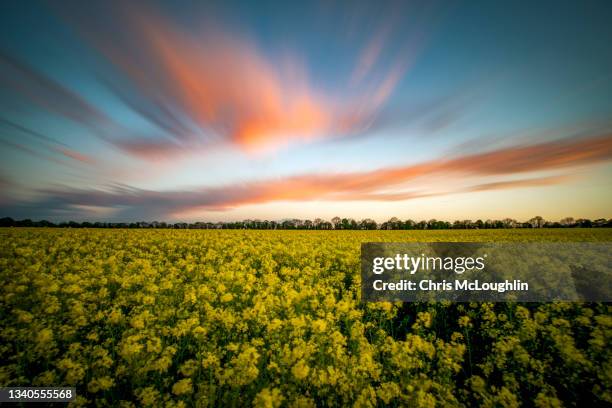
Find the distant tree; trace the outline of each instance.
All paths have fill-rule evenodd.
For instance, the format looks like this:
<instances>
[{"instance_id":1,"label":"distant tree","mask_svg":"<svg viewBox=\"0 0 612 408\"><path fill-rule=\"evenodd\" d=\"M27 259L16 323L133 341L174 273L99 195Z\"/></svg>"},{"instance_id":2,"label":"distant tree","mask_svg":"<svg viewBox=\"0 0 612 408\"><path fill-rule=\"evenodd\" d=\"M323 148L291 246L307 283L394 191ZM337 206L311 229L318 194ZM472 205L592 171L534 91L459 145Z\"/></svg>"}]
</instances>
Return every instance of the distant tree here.
<instances>
[{"instance_id":1,"label":"distant tree","mask_svg":"<svg viewBox=\"0 0 612 408\"><path fill-rule=\"evenodd\" d=\"M25 227L32 227L33 225L33 221L30 219L23 219L25 220L18 221L16 222L16 226Z\"/></svg>"},{"instance_id":2,"label":"distant tree","mask_svg":"<svg viewBox=\"0 0 612 408\"><path fill-rule=\"evenodd\" d=\"M293 222L293 220L286 220L281 223L281 227L284 229L295 229L295 225Z\"/></svg>"},{"instance_id":3,"label":"distant tree","mask_svg":"<svg viewBox=\"0 0 612 408\"><path fill-rule=\"evenodd\" d=\"M178 223L170 224L158 221L148 222L143 221L128 223L119 223L63 221L56 225L48 220L32 221L31 219L15 220L9 217L0 218L0 227L49 227L72 228L163 228L186 229L318 229L326 230L333 229L344 229L351 230L358 229L369 230L379 228L383 230L440 229L499 228L559 228L563 227L600 228L604 227L612 228L612 219L599 218L595 220L583 219L575 220L571 217L567 217L557 222L547 221L538 216L523 223L510 218L499 220L488 219L484 222L480 219L474 222L470 220L458 220L451 222L432 219L425 221L416 222L410 219L403 221L393 217L379 225L372 219L366 218L358 222L351 218L343 218L335 217L329 222L317 217L314 221L295 219L285 220L281 222L255 219L247 219L242 221L222 222L208 222Z\"/></svg>"},{"instance_id":4,"label":"distant tree","mask_svg":"<svg viewBox=\"0 0 612 408\"><path fill-rule=\"evenodd\" d=\"M396 217L392 217L388 222L388 225L391 227L388 229L394 229L392 230L400 229L401 227L402 222Z\"/></svg>"},{"instance_id":5,"label":"distant tree","mask_svg":"<svg viewBox=\"0 0 612 408\"><path fill-rule=\"evenodd\" d=\"M16 221L9 217L5 217L0 219L0 227L12 227L16 225Z\"/></svg>"},{"instance_id":6,"label":"distant tree","mask_svg":"<svg viewBox=\"0 0 612 408\"><path fill-rule=\"evenodd\" d=\"M367 219L363 219L359 224L359 228L365 230L373 230L377 229L377 224L374 220L366 218Z\"/></svg>"},{"instance_id":7,"label":"distant tree","mask_svg":"<svg viewBox=\"0 0 612 408\"><path fill-rule=\"evenodd\" d=\"M324 230L329 230L333 229L333 224L330 222L326 221L322 221L319 225L319 229Z\"/></svg>"},{"instance_id":8,"label":"distant tree","mask_svg":"<svg viewBox=\"0 0 612 408\"><path fill-rule=\"evenodd\" d=\"M416 223L415 221L411 219L407 219L402 223L402 227L401 228L405 230L411 230L416 228Z\"/></svg>"},{"instance_id":9,"label":"distant tree","mask_svg":"<svg viewBox=\"0 0 612 408\"><path fill-rule=\"evenodd\" d=\"M341 229L350 229L351 223L352 220L350 220L347 218L342 218L341 223Z\"/></svg>"},{"instance_id":10,"label":"distant tree","mask_svg":"<svg viewBox=\"0 0 612 408\"><path fill-rule=\"evenodd\" d=\"M516 228L517 224L517 221L513 219L509 218L505 218L502 222L504 226L504 228Z\"/></svg>"},{"instance_id":11,"label":"distant tree","mask_svg":"<svg viewBox=\"0 0 612 408\"><path fill-rule=\"evenodd\" d=\"M601 218L593 221L593 227L602 227L606 225L607 221L606 219L602 218Z\"/></svg>"},{"instance_id":12,"label":"distant tree","mask_svg":"<svg viewBox=\"0 0 612 408\"><path fill-rule=\"evenodd\" d=\"M534 217L528 221L532 228L541 228L545 225L545 221L542 216L538 216Z\"/></svg>"},{"instance_id":13,"label":"distant tree","mask_svg":"<svg viewBox=\"0 0 612 408\"><path fill-rule=\"evenodd\" d=\"M450 223L444 221L433 219L432 219L427 222L427 228L430 229L437 229L435 230L442 229L447 229L451 227Z\"/></svg>"},{"instance_id":14,"label":"distant tree","mask_svg":"<svg viewBox=\"0 0 612 408\"><path fill-rule=\"evenodd\" d=\"M331 219L332 226L333 224L334 229L339 229L341 225L341 219L337 216Z\"/></svg>"}]
</instances>

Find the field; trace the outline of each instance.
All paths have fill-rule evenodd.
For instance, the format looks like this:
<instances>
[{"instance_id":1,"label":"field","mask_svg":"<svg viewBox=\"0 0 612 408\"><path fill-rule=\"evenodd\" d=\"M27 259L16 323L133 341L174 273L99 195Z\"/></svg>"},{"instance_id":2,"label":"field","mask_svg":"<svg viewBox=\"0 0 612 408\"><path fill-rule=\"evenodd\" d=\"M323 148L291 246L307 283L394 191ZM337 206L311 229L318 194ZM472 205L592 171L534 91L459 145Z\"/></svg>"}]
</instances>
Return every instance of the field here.
<instances>
[{"instance_id":1,"label":"field","mask_svg":"<svg viewBox=\"0 0 612 408\"><path fill-rule=\"evenodd\" d=\"M418 231L303 231L0 229L0 328L0 386L77 386L78 399L73 405L114 406L368 406L535 406L542 407L611 405L612 401L612 306L607 304L551 303L545 304L463 303L365 304L359 300L359 254L361 241L611 241L612 229Z\"/></svg>"}]
</instances>

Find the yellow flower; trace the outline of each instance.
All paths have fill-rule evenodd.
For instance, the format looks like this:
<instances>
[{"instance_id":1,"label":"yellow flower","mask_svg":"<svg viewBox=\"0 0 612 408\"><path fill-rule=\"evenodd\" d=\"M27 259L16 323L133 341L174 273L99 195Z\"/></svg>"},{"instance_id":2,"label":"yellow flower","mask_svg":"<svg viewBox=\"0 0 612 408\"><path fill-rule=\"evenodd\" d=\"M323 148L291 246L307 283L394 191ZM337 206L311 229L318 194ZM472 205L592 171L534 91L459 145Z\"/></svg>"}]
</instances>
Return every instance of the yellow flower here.
<instances>
[{"instance_id":1,"label":"yellow flower","mask_svg":"<svg viewBox=\"0 0 612 408\"><path fill-rule=\"evenodd\" d=\"M282 394L279 389L275 388L269 389L270 388L265 388L256 395L254 402L254 406L258 408L276 408L280 407L284 399Z\"/></svg>"},{"instance_id":2,"label":"yellow flower","mask_svg":"<svg viewBox=\"0 0 612 408\"><path fill-rule=\"evenodd\" d=\"M189 394L193 392L192 380L190 378L186 378L181 380L180 380L173 385L172 390L173 394L178 395L182 395Z\"/></svg>"},{"instance_id":3,"label":"yellow flower","mask_svg":"<svg viewBox=\"0 0 612 408\"><path fill-rule=\"evenodd\" d=\"M114 384L114 380L107 376L96 378L92 379L88 384L88 391L92 393L96 393L100 391L104 391L112 388Z\"/></svg>"},{"instance_id":4,"label":"yellow flower","mask_svg":"<svg viewBox=\"0 0 612 408\"><path fill-rule=\"evenodd\" d=\"M296 379L301 380L307 377L310 371L310 368L308 364L302 359L301 359L292 367L291 371L293 375Z\"/></svg>"},{"instance_id":5,"label":"yellow flower","mask_svg":"<svg viewBox=\"0 0 612 408\"><path fill-rule=\"evenodd\" d=\"M314 332L317 333L322 333L326 331L327 329L327 323L322 319L317 319L312 322L312 327Z\"/></svg>"},{"instance_id":6,"label":"yellow flower","mask_svg":"<svg viewBox=\"0 0 612 408\"><path fill-rule=\"evenodd\" d=\"M472 326L470 317L463 315L465 316L461 316L458 321L460 327L470 327Z\"/></svg>"},{"instance_id":7,"label":"yellow flower","mask_svg":"<svg viewBox=\"0 0 612 408\"><path fill-rule=\"evenodd\" d=\"M85 368L81 365L71 360L71 359L66 358L61 360L58 364L58 368L66 372L65 380L68 385L75 385L81 381L85 376Z\"/></svg>"},{"instance_id":8,"label":"yellow flower","mask_svg":"<svg viewBox=\"0 0 612 408\"><path fill-rule=\"evenodd\" d=\"M159 404L160 400L158 391L154 389L155 388L150 386L140 390L135 393L140 402L144 406L151 406Z\"/></svg>"},{"instance_id":9,"label":"yellow flower","mask_svg":"<svg viewBox=\"0 0 612 408\"><path fill-rule=\"evenodd\" d=\"M40 345L44 345L49 343L53 341L53 333L51 329L45 328L38 332L37 339L37 343Z\"/></svg>"},{"instance_id":10,"label":"yellow flower","mask_svg":"<svg viewBox=\"0 0 612 408\"><path fill-rule=\"evenodd\" d=\"M377 391L377 395L385 404L389 404L393 400L401 395L401 390L397 383L391 382L385 382L387 383L382 383Z\"/></svg>"},{"instance_id":11,"label":"yellow flower","mask_svg":"<svg viewBox=\"0 0 612 408\"><path fill-rule=\"evenodd\" d=\"M183 375L187 377L190 377L197 371L198 367L198 362L192 359L187 361L181 366L179 370Z\"/></svg>"}]
</instances>

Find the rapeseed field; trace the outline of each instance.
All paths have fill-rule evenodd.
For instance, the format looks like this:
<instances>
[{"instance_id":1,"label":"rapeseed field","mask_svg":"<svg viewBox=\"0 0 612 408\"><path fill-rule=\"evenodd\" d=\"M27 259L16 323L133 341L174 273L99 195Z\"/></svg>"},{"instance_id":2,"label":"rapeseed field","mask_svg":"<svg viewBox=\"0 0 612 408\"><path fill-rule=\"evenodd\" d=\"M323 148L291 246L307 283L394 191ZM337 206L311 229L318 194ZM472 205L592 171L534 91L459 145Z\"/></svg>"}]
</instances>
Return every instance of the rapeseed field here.
<instances>
[{"instance_id":1,"label":"rapeseed field","mask_svg":"<svg viewBox=\"0 0 612 408\"><path fill-rule=\"evenodd\" d=\"M500 407L529 406L546 407L612 405L612 307L608 304L558 303L519 304L509 303L365 303L360 300L360 246L361 242L502 241L611 241L611 229L412 231L302 231L36 229L0 229L0 386L76 386L78 396L71 406L237 407L392 406L471 406Z\"/></svg>"}]
</instances>

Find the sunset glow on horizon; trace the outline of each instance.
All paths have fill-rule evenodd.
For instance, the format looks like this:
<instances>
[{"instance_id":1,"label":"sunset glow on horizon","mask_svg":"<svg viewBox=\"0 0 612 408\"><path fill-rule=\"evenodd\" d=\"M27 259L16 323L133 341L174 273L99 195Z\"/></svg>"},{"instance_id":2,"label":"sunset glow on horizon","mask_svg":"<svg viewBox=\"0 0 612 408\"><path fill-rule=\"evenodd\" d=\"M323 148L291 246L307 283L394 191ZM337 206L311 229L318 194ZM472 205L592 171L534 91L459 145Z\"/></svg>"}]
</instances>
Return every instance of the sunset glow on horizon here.
<instances>
[{"instance_id":1,"label":"sunset glow on horizon","mask_svg":"<svg viewBox=\"0 0 612 408\"><path fill-rule=\"evenodd\" d=\"M612 7L607 2L583 4L529 3L509 15L502 4L459 2L451 6L435 2L327 2L293 5L277 2L233 2L210 5L156 1L134 4L115 2L30 2L26 4L10 1L0 5L0 216L55 220L170 221L352 217L384 221L392 217L419 219L529 218L537 214L553 220L564 217L611 218L612 191L612 26Z\"/></svg>"}]
</instances>

